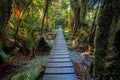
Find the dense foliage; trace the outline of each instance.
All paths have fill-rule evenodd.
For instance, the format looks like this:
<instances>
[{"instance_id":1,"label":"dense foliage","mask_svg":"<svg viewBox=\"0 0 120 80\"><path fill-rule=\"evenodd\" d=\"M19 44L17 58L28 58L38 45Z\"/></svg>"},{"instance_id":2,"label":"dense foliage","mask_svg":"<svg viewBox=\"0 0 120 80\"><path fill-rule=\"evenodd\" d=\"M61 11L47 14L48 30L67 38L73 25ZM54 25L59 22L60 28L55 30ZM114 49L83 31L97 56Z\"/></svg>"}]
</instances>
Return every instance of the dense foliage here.
<instances>
[{"instance_id":1,"label":"dense foliage","mask_svg":"<svg viewBox=\"0 0 120 80\"><path fill-rule=\"evenodd\" d=\"M74 40L77 44L75 48L84 50L85 51L89 46L93 48L92 56L93 55L94 55L94 59L93 63L94 67L93 78L95 78L95 80L119 80L120 78L120 70L119 72L120 64L120 60L118 57L120 53L120 41L119 37L120 35L120 15L119 17L120 9L120 0L0 0L0 64L4 64L4 62L9 60L19 53L22 54L31 55L35 55L34 50L35 50L40 47L42 49L37 49L44 52L46 48L50 49L48 44L47 44L46 40L48 40L48 36L52 34L55 34L55 30L56 30L58 25L62 25L63 26L66 37L66 39L68 39L74 42Z\"/></svg>"}]
</instances>

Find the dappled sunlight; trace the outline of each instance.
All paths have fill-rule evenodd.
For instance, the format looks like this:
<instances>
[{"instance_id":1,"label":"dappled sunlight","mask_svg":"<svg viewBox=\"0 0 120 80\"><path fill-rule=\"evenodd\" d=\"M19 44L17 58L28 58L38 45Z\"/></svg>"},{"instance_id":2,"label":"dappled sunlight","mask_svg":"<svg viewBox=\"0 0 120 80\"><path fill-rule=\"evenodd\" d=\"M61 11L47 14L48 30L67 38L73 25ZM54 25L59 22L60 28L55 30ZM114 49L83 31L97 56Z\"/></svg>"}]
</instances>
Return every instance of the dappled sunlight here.
<instances>
[{"instance_id":1,"label":"dappled sunlight","mask_svg":"<svg viewBox=\"0 0 120 80\"><path fill-rule=\"evenodd\" d=\"M87 49L81 54L91 54L93 50L92 46L88 45Z\"/></svg>"}]
</instances>

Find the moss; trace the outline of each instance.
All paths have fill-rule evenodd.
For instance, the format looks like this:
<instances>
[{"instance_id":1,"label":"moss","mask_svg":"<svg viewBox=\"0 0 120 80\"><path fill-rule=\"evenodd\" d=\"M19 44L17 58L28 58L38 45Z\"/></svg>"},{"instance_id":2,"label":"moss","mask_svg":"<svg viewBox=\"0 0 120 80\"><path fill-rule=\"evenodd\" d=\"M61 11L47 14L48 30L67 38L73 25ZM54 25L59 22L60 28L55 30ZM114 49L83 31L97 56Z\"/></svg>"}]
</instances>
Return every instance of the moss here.
<instances>
[{"instance_id":1,"label":"moss","mask_svg":"<svg viewBox=\"0 0 120 80\"><path fill-rule=\"evenodd\" d=\"M94 63L94 74L95 72L94 77L94 79L97 80L109 80L105 78L106 70L106 66L105 66L106 64L106 60L108 59L106 59L108 55L107 53L108 51L108 42L109 44L108 39L109 41L110 26L112 24L113 16L113 11L111 3L115 0L106 0L103 6L102 7L98 22L98 26L96 30L95 46L94 55L95 56Z\"/></svg>"},{"instance_id":2,"label":"moss","mask_svg":"<svg viewBox=\"0 0 120 80\"><path fill-rule=\"evenodd\" d=\"M41 72L44 70L41 66L42 64L46 64L47 62L48 57L39 57L38 59L32 60L29 62L29 65L25 65L30 67L30 69L25 71L26 72L21 72L13 76L12 76L10 80L35 80L39 77Z\"/></svg>"}]
</instances>

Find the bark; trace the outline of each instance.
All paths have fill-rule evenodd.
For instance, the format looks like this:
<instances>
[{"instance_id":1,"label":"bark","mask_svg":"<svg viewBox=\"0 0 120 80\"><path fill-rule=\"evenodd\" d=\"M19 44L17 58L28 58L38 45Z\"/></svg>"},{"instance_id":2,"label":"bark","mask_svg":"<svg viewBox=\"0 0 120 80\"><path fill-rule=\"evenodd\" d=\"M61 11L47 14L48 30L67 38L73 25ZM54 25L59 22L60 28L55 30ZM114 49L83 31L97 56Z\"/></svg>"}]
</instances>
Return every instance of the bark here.
<instances>
[{"instance_id":1,"label":"bark","mask_svg":"<svg viewBox=\"0 0 120 80\"><path fill-rule=\"evenodd\" d=\"M99 18L97 32L96 32L95 47L94 56L95 54L94 63L94 76L95 80L107 80L105 79L106 69L106 65L105 67L106 63L107 49L109 36L110 28L111 22L112 24L113 10L111 2L115 0L105 0L102 7L101 12L101 14Z\"/></svg>"},{"instance_id":2,"label":"bark","mask_svg":"<svg viewBox=\"0 0 120 80\"><path fill-rule=\"evenodd\" d=\"M2 35L2 30L7 24L9 20L11 13L13 0L0 0L0 35Z\"/></svg>"},{"instance_id":3,"label":"bark","mask_svg":"<svg viewBox=\"0 0 120 80\"><path fill-rule=\"evenodd\" d=\"M0 47L2 47L6 45L6 40L5 40L7 36L6 35L6 31L5 30L8 23L9 19L11 15L12 6L13 0L0 0L0 34L1 44L0 42L1 46Z\"/></svg>"},{"instance_id":4,"label":"bark","mask_svg":"<svg viewBox=\"0 0 120 80\"><path fill-rule=\"evenodd\" d=\"M18 20L17 23L17 28L15 32L14 43L14 47L16 45L16 41L19 29L20 25L20 20Z\"/></svg>"},{"instance_id":5,"label":"bark","mask_svg":"<svg viewBox=\"0 0 120 80\"><path fill-rule=\"evenodd\" d=\"M6 26L8 23L9 19L11 15L12 6L13 0L0 0L0 37L3 43L4 39L2 38L7 36L3 35L3 30ZM4 62L3 58L0 54L0 64L1 66ZM2 48L4 46L2 42ZM2 36L2 37L1 38L1 36ZM0 47L1 47L1 46L0 45Z\"/></svg>"},{"instance_id":6,"label":"bark","mask_svg":"<svg viewBox=\"0 0 120 80\"><path fill-rule=\"evenodd\" d=\"M94 43L95 33L97 25L96 22L99 11L99 9L97 9L95 13L95 14L92 25L91 27L89 40L88 40L91 46L92 45L93 47Z\"/></svg>"},{"instance_id":7,"label":"bark","mask_svg":"<svg viewBox=\"0 0 120 80\"><path fill-rule=\"evenodd\" d=\"M46 0L45 4L46 2L44 13L42 21L41 31L41 35L43 35L44 29L44 23L47 12L50 1L51 0Z\"/></svg>"},{"instance_id":8,"label":"bark","mask_svg":"<svg viewBox=\"0 0 120 80\"><path fill-rule=\"evenodd\" d=\"M119 78L120 72L120 57L119 59L120 53L120 36L119 38L120 34L120 30L118 30L115 35L114 44L114 55L113 55L111 60L112 64L107 68L107 71L108 75L106 75L107 80L111 80L109 79L116 80L120 80L120 76Z\"/></svg>"},{"instance_id":9,"label":"bark","mask_svg":"<svg viewBox=\"0 0 120 80\"><path fill-rule=\"evenodd\" d=\"M86 15L86 11L87 7L86 9L87 5L87 1L85 0L81 0L81 11L80 18L81 22L84 22L85 20Z\"/></svg>"},{"instance_id":10,"label":"bark","mask_svg":"<svg viewBox=\"0 0 120 80\"><path fill-rule=\"evenodd\" d=\"M80 23L84 23L85 22L86 12L87 1L86 0L82 0L78 2L77 2L76 6L77 4L77 9L75 11L75 20L76 18L75 23L75 24L74 28L75 26L73 36L77 36L76 35L78 31L79 29L80 31L81 26L85 26Z\"/></svg>"},{"instance_id":11,"label":"bark","mask_svg":"<svg viewBox=\"0 0 120 80\"><path fill-rule=\"evenodd\" d=\"M75 26L73 36L75 36L77 32L77 30L80 25L79 26L80 22L80 7L78 3L77 9L75 11L75 21L74 25L75 23L74 28Z\"/></svg>"},{"instance_id":12,"label":"bark","mask_svg":"<svg viewBox=\"0 0 120 80\"><path fill-rule=\"evenodd\" d=\"M110 62L108 59L108 63L109 62L113 63L109 65L107 69L107 73L108 73L106 76L107 80L112 80L110 79L115 80L120 80L120 76L119 78L120 72L120 57L119 59L120 53L120 36L119 38L120 34L120 27L118 23L119 23L119 19L120 15L119 16L120 10L120 5L119 7L120 1L120 0L116 0L118 1L115 1L114 7L117 7L115 8L114 9L114 14L115 12L114 16L113 25L111 27L111 32L110 36L109 34L111 43L109 44L111 44L110 47L113 46L114 53L112 54L112 58L110 58Z\"/></svg>"},{"instance_id":13,"label":"bark","mask_svg":"<svg viewBox=\"0 0 120 80\"><path fill-rule=\"evenodd\" d=\"M0 67L4 62L3 57L0 55Z\"/></svg>"},{"instance_id":14,"label":"bark","mask_svg":"<svg viewBox=\"0 0 120 80\"><path fill-rule=\"evenodd\" d=\"M45 28L45 32L48 32L49 30L49 17L48 13L49 15L48 11L48 9L46 13L45 24L46 22Z\"/></svg>"}]
</instances>

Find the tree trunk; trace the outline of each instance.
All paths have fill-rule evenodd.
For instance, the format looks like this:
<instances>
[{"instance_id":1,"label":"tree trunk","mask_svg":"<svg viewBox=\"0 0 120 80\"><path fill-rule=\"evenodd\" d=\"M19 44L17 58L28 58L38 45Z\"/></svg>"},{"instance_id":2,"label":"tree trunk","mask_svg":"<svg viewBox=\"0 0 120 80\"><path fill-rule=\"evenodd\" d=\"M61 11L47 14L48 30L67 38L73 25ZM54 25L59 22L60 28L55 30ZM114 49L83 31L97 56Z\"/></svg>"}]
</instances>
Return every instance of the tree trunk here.
<instances>
[{"instance_id":1,"label":"tree trunk","mask_svg":"<svg viewBox=\"0 0 120 80\"><path fill-rule=\"evenodd\" d=\"M95 45L95 49L94 53L95 57L94 64L94 76L95 80L106 80L105 78L106 66L106 62L107 50L109 35L110 30L110 26L112 22L113 12L112 4L111 4L113 0L105 0L102 7L101 12L98 23L98 26L96 34Z\"/></svg>"},{"instance_id":2,"label":"tree trunk","mask_svg":"<svg viewBox=\"0 0 120 80\"><path fill-rule=\"evenodd\" d=\"M73 36L75 36L77 32L78 26L79 28L80 18L80 7L78 3L77 9L75 11L75 20L74 31Z\"/></svg>"},{"instance_id":3,"label":"tree trunk","mask_svg":"<svg viewBox=\"0 0 120 80\"><path fill-rule=\"evenodd\" d=\"M44 13L42 21L41 31L41 35L43 35L44 29L44 23L46 15L48 8L50 0L46 0L45 4L46 2Z\"/></svg>"},{"instance_id":4,"label":"tree trunk","mask_svg":"<svg viewBox=\"0 0 120 80\"><path fill-rule=\"evenodd\" d=\"M7 32L3 31L7 28L4 28L7 26L9 19L11 15L12 6L13 0L0 0L0 40L1 38L0 42L1 41L0 45L1 43L0 47L2 47L6 45L5 42L6 44L6 40L3 40L8 36L3 35Z\"/></svg>"},{"instance_id":5,"label":"tree trunk","mask_svg":"<svg viewBox=\"0 0 120 80\"><path fill-rule=\"evenodd\" d=\"M96 23L97 17L99 13L99 9L97 9L95 13L94 19L90 30L90 36L88 42L89 40L90 45L94 46L92 45L94 45L94 40L96 28L97 27Z\"/></svg>"},{"instance_id":6,"label":"tree trunk","mask_svg":"<svg viewBox=\"0 0 120 80\"><path fill-rule=\"evenodd\" d=\"M120 76L119 78L120 74L120 57L119 59L120 53L120 36L119 38L120 34L120 30L118 30L115 35L114 44L114 56L113 54L111 59L112 65L111 63L107 69L108 76L107 74L106 76L107 80L112 80L110 79L115 80L120 80Z\"/></svg>"},{"instance_id":7,"label":"tree trunk","mask_svg":"<svg viewBox=\"0 0 120 80\"><path fill-rule=\"evenodd\" d=\"M11 13L13 0L0 0L0 35L2 35L2 28L6 26L9 20Z\"/></svg>"},{"instance_id":8,"label":"tree trunk","mask_svg":"<svg viewBox=\"0 0 120 80\"><path fill-rule=\"evenodd\" d=\"M14 41L14 47L16 45L16 41L19 29L20 25L20 20L18 20L17 23L17 28L15 32Z\"/></svg>"},{"instance_id":9,"label":"tree trunk","mask_svg":"<svg viewBox=\"0 0 120 80\"><path fill-rule=\"evenodd\" d=\"M81 0L81 4L80 2L81 6L81 11L80 18L81 22L84 22L85 21L86 13L87 1L85 0Z\"/></svg>"}]
</instances>

